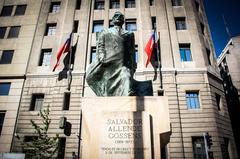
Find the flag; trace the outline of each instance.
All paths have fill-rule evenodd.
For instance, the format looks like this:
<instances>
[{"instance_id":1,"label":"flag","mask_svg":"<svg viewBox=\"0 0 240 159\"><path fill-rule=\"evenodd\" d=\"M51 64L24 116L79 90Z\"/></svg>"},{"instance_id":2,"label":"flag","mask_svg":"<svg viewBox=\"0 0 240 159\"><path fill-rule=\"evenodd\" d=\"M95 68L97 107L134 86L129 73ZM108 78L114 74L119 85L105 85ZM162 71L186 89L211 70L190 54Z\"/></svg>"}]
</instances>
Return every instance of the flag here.
<instances>
[{"instance_id":1,"label":"flag","mask_svg":"<svg viewBox=\"0 0 240 159\"><path fill-rule=\"evenodd\" d=\"M54 64L53 73L58 66L59 66L59 62L61 57L63 53L68 53L70 50L70 46L71 44L72 32L69 37L64 44L65 45L62 45L57 54L57 61L55 65Z\"/></svg>"},{"instance_id":2,"label":"flag","mask_svg":"<svg viewBox=\"0 0 240 159\"><path fill-rule=\"evenodd\" d=\"M67 73L70 69L74 69L69 67L72 67L70 66L74 64L76 49L78 41L78 37L77 36L77 40L74 46L72 46L71 51L71 52L66 55L63 60L64 67L62 71L59 72L58 77L58 81L63 80L61 79L67 78ZM71 63L71 65L68 64ZM70 58L71 55L71 60Z\"/></svg>"},{"instance_id":3,"label":"flag","mask_svg":"<svg viewBox=\"0 0 240 159\"><path fill-rule=\"evenodd\" d=\"M149 40L144 50L145 50L146 53L148 57L146 64L146 68L149 63L151 59L153 50L155 46L155 31L154 31Z\"/></svg>"}]
</instances>

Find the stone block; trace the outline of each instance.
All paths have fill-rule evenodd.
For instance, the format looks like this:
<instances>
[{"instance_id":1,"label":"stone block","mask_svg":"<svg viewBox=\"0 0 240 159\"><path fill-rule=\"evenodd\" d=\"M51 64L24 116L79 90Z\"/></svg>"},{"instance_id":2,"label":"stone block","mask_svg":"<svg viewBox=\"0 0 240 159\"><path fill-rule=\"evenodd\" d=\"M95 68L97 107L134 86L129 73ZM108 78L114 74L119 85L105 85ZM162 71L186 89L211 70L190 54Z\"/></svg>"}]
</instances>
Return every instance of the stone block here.
<instances>
[{"instance_id":1,"label":"stone block","mask_svg":"<svg viewBox=\"0 0 240 159\"><path fill-rule=\"evenodd\" d=\"M143 159L154 158L156 159L161 157L160 147L168 143L170 136L170 126L167 97L87 97L82 99L82 147L82 159L92 158L96 159L100 158L125 159L141 158Z\"/></svg>"}]
</instances>

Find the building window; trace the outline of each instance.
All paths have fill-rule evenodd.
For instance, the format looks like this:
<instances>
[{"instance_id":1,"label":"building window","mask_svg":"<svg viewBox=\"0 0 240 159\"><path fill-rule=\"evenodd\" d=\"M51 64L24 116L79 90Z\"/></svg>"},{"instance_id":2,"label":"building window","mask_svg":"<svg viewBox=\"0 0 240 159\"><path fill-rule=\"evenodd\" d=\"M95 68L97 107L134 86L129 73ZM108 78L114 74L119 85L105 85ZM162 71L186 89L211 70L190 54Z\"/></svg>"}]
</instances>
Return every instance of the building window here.
<instances>
[{"instance_id":1,"label":"building window","mask_svg":"<svg viewBox=\"0 0 240 159\"><path fill-rule=\"evenodd\" d=\"M149 0L150 7L151 6L154 4L154 0Z\"/></svg>"},{"instance_id":2,"label":"building window","mask_svg":"<svg viewBox=\"0 0 240 159\"><path fill-rule=\"evenodd\" d=\"M13 8L13 6L3 6L2 11L0 15L1 16L11 16Z\"/></svg>"},{"instance_id":3,"label":"building window","mask_svg":"<svg viewBox=\"0 0 240 159\"><path fill-rule=\"evenodd\" d=\"M46 29L45 36L52 36L56 34L56 28L57 24L55 23L49 23L51 24L47 24Z\"/></svg>"},{"instance_id":4,"label":"building window","mask_svg":"<svg viewBox=\"0 0 240 159\"><path fill-rule=\"evenodd\" d=\"M93 28L92 33L94 33L101 32L103 29L103 21L94 21L93 24Z\"/></svg>"},{"instance_id":5,"label":"building window","mask_svg":"<svg viewBox=\"0 0 240 159\"><path fill-rule=\"evenodd\" d=\"M186 96L187 108L190 109L198 109L200 108L199 97L199 92L197 91L188 91L186 92Z\"/></svg>"},{"instance_id":6,"label":"building window","mask_svg":"<svg viewBox=\"0 0 240 159\"><path fill-rule=\"evenodd\" d=\"M215 97L218 110L219 112L221 110L222 104L221 95L220 95L216 93L215 92Z\"/></svg>"},{"instance_id":7,"label":"building window","mask_svg":"<svg viewBox=\"0 0 240 159\"><path fill-rule=\"evenodd\" d=\"M25 136L24 138L24 142L31 142L38 139L38 136Z\"/></svg>"},{"instance_id":8,"label":"building window","mask_svg":"<svg viewBox=\"0 0 240 159\"><path fill-rule=\"evenodd\" d=\"M23 139L24 143L29 143L30 144L37 141L39 137L37 136L24 136L24 141ZM27 152L25 155L26 158L31 158ZM28 148L26 147L27 148L23 148L23 153L25 153Z\"/></svg>"},{"instance_id":9,"label":"building window","mask_svg":"<svg viewBox=\"0 0 240 159\"><path fill-rule=\"evenodd\" d=\"M177 17L175 18L176 30L186 30L187 29L186 24L186 18L184 17Z\"/></svg>"},{"instance_id":10,"label":"building window","mask_svg":"<svg viewBox=\"0 0 240 159\"><path fill-rule=\"evenodd\" d=\"M40 58L39 62L39 66L50 66L51 59L52 53L52 49L42 49Z\"/></svg>"},{"instance_id":11,"label":"building window","mask_svg":"<svg viewBox=\"0 0 240 159\"><path fill-rule=\"evenodd\" d=\"M96 47L92 47L91 50L90 59L90 63L91 63L97 59L96 54Z\"/></svg>"},{"instance_id":12,"label":"building window","mask_svg":"<svg viewBox=\"0 0 240 159\"><path fill-rule=\"evenodd\" d=\"M50 13L57 13L61 10L60 9L61 2L51 2Z\"/></svg>"},{"instance_id":13,"label":"building window","mask_svg":"<svg viewBox=\"0 0 240 159\"><path fill-rule=\"evenodd\" d=\"M5 32L6 34L7 27L0 27L0 39L3 39L5 36Z\"/></svg>"},{"instance_id":14,"label":"building window","mask_svg":"<svg viewBox=\"0 0 240 159\"><path fill-rule=\"evenodd\" d=\"M172 6L182 6L182 0L172 0Z\"/></svg>"},{"instance_id":15,"label":"building window","mask_svg":"<svg viewBox=\"0 0 240 159\"><path fill-rule=\"evenodd\" d=\"M66 142L66 138L64 137L60 137L59 140L59 148L57 156L58 159L64 159L65 155L65 150Z\"/></svg>"},{"instance_id":16,"label":"building window","mask_svg":"<svg viewBox=\"0 0 240 159\"><path fill-rule=\"evenodd\" d=\"M225 72L228 73L229 72L228 65L225 57L222 61L222 64Z\"/></svg>"},{"instance_id":17,"label":"building window","mask_svg":"<svg viewBox=\"0 0 240 159\"><path fill-rule=\"evenodd\" d=\"M126 30L131 32L132 31L137 31L137 28L136 19L127 19L125 24L126 28L125 27Z\"/></svg>"},{"instance_id":18,"label":"building window","mask_svg":"<svg viewBox=\"0 0 240 159\"><path fill-rule=\"evenodd\" d=\"M73 33L77 33L78 31L79 21L75 20L74 23L73 29Z\"/></svg>"},{"instance_id":19,"label":"building window","mask_svg":"<svg viewBox=\"0 0 240 159\"><path fill-rule=\"evenodd\" d=\"M77 0L76 3L76 9L80 9L81 7L81 0Z\"/></svg>"},{"instance_id":20,"label":"building window","mask_svg":"<svg viewBox=\"0 0 240 159\"><path fill-rule=\"evenodd\" d=\"M135 2L135 0L125 0L125 8L135 8L136 7Z\"/></svg>"},{"instance_id":21,"label":"building window","mask_svg":"<svg viewBox=\"0 0 240 159\"><path fill-rule=\"evenodd\" d=\"M4 118L5 118L6 111L0 111L0 136L1 134L4 122Z\"/></svg>"},{"instance_id":22,"label":"building window","mask_svg":"<svg viewBox=\"0 0 240 159\"><path fill-rule=\"evenodd\" d=\"M69 110L70 100L70 94L71 96L70 92L65 92L64 95L64 101L63 106L63 110Z\"/></svg>"},{"instance_id":23,"label":"building window","mask_svg":"<svg viewBox=\"0 0 240 159\"><path fill-rule=\"evenodd\" d=\"M134 59L135 63L138 63L138 45L135 45L135 50Z\"/></svg>"},{"instance_id":24,"label":"building window","mask_svg":"<svg viewBox=\"0 0 240 159\"><path fill-rule=\"evenodd\" d=\"M151 17L152 25L152 29L155 30L156 28L156 17L154 16L155 17Z\"/></svg>"},{"instance_id":25,"label":"building window","mask_svg":"<svg viewBox=\"0 0 240 159\"><path fill-rule=\"evenodd\" d=\"M113 9L120 8L120 1L118 0L110 0L110 9Z\"/></svg>"},{"instance_id":26,"label":"building window","mask_svg":"<svg viewBox=\"0 0 240 159\"><path fill-rule=\"evenodd\" d=\"M190 48L190 44L179 44L179 46L181 61L187 62L185 61L192 61L192 57Z\"/></svg>"},{"instance_id":27,"label":"building window","mask_svg":"<svg viewBox=\"0 0 240 159\"><path fill-rule=\"evenodd\" d=\"M95 4L94 9L99 10L104 10L104 0L95 0Z\"/></svg>"},{"instance_id":28,"label":"building window","mask_svg":"<svg viewBox=\"0 0 240 159\"><path fill-rule=\"evenodd\" d=\"M9 30L8 38L17 38L19 36L20 28L22 27L18 26L14 26L10 27L10 32Z\"/></svg>"},{"instance_id":29,"label":"building window","mask_svg":"<svg viewBox=\"0 0 240 159\"><path fill-rule=\"evenodd\" d=\"M210 50L207 48L206 47L206 51L209 65L211 65L211 57L210 59L211 54Z\"/></svg>"},{"instance_id":30,"label":"building window","mask_svg":"<svg viewBox=\"0 0 240 159\"><path fill-rule=\"evenodd\" d=\"M202 137L192 137L193 153L194 159L206 159L206 153L205 149L204 138Z\"/></svg>"},{"instance_id":31,"label":"building window","mask_svg":"<svg viewBox=\"0 0 240 159\"><path fill-rule=\"evenodd\" d=\"M0 54L0 64L11 64L13 55L14 54L14 50L3 50L2 54Z\"/></svg>"},{"instance_id":32,"label":"building window","mask_svg":"<svg viewBox=\"0 0 240 159\"><path fill-rule=\"evenodd\" d=\"M109 28L114 26L114 23L113 25L112 20L109 20Z\"/></svg>"},{"instance_id":33,"label":"building window","mask_svg":"<svg viewBox=\"0 0 240 159\"><path fill-rule=\"evenodd\" d=\"M224 138L224 142L225 143L221 144L222 155L223 159L230 159L229 153L228 148L229 150L229 139L224 137L223 140Z\"/></svg>"},{"instance_id":34,"label":"building window","mask_svg":"<svg viewBox=\"0 0 240 159\"><path fill-rule=\"evenodd\" d=\"M8 83L0 83L0 96L5 96L9 95L9 91L10 89L11 83L7 82Z\"/></svg>"},{"instance_id":35,"label":"building window","mask_svg":"<svg viewBox=\"0 0 240 159\"><path fill-rule=\"evenodd\" d=\"M205 28L204 24L200 22L201 31L204 36Z\"/></svg>"},{"instance_id":36,"label":"building window","mask_svg":"<svg viewBox=\"0 0 240 159\"><path fill-rule=\"evenodd\" d=\"M195 0L196 11L197 10L199 12L200 7L199 3Z\"/></svg>"},{"instance_id":37,"label":"building window","mask_svg":"<svg viewBox=\"0 0 240 159\"><path fill-rule=\"evenodd\" d=\"M27 7L27 5L17 5L15 13L15 15L24 15Z\"/></svg>"},{"instance_id":38,"label":"building window","mask_svg":"<svg viewBox=\"0 0 240 159\"><path fill-rule=\"evenodd\" d=\"M30 107L30 111L40 111L42 108L44 100L44 94L33 94L32 97L32 99Z\"/></svg>"}]
</instances>

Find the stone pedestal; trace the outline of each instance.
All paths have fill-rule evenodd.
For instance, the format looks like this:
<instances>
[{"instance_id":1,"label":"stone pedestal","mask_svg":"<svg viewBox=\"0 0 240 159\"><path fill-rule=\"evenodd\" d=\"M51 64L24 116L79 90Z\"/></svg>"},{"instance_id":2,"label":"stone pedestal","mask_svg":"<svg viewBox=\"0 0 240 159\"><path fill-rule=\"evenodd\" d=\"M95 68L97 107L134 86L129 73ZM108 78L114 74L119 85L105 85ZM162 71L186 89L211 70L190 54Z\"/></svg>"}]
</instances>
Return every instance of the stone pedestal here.
<instances>
[{"instance_id":1,"label":"stone pedestal","mask_svg":"<svg viewBox=\"0 0 240 159\"><path fill-rule=\"evenodd\" d=\"M169 140L170 134L170 126L167 97L91 97L89 98L82 98L82 111L83 115L82 126L82 134L81 153L82 159L124 159L157 159L161 158L161 154L160 150L162 145L166 144Z\"/></svg>"}]
</instances>

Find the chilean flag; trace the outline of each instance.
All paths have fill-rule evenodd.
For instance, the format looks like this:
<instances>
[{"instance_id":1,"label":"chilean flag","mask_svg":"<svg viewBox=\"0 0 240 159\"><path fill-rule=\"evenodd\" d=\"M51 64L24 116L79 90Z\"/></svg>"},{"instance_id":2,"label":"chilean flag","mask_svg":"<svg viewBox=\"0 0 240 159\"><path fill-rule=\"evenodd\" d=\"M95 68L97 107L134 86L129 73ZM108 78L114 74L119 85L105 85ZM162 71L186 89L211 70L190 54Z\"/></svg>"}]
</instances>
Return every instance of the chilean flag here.
<instances>
[{"instance_id":1,"label":"chilean flag","mask_svg":"<svg viewBox=\"0 0 240 159\"><path fill-rule=\"evenodd\" d=\"M155 46L155 31L154 31L149 40L144 50L145 50L146 53L148 57L146 64L146 68L149 63L150 62L153 50L153 49Z\"/></svg>"},{"instance_id":2,"label":"chilean flag","mask_svg":"<svg viewBox=\"0 0 240 159\"><path fill-rule=\"evenodd\" d=\"M59 66L59 62L61 57L63 53L67 53L70 52L70 46L71 44L72 32L69 37L64 44L65 45L62 45L57 54L57 61L53 69L53 73L58 66Z\"/></svg>"}]
</instances>

